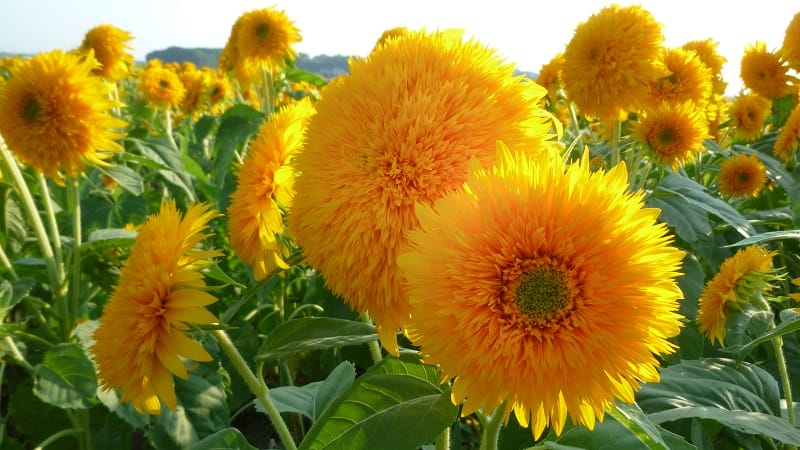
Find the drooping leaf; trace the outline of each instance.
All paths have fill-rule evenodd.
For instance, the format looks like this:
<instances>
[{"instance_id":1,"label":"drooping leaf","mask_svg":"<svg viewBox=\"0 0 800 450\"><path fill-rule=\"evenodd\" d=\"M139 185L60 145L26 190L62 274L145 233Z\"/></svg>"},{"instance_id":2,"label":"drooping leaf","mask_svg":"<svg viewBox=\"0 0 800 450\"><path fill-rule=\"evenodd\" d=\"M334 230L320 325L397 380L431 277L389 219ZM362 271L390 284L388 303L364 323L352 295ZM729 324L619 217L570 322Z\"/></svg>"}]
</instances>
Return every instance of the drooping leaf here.
<instances>
[{"instance_id":1,"label":"drooping leaf","mask_svg":"<svg viewBox=\"0 0 800 450\"><path fill-rule=\"evenodd\" d=\"M114 180L120 188L136 196L140 195L144 190L144 182L142 176L127 166L119 165L112 165L108 167L97 166L102 172Z\"/></svg>"},{"instance_id":2,"label":"drooping leaf","mask_svg":"<svg viewBox=\"0 0 800 450\"><path fill-rule=\"evenodd\" d=\"M302 352L353 345L363 344L373 340L377 340L377 334L374 326L366 323L347 320L323 317L303 317L285 322L274 328L265 341L256 358L258 360L266 360L277 359Z\"/></svg>"},{"instance_id":3,"label":"drooping leaf","mask_svg":"<svg viewBox=\"0 0 800 450\"><path fill-rule=\"evenodd\" d=\"M729 247L737 247L763 243L774 240L787 239L800 239L800 230L784 230L780 231L774 231L757 234L746 238L729 245Z\"/></svg>"},{"instance_id":4,"label":"drooping leaf","mask_svg":"<svg viewBox=\"0 0 800 450\"><path fill-rule=\"evenodd\" d=\"M189 446L189 450L259 450L248 442L245 436L237 428L225 428L194 443Z\"/></svg>"},{"instance_id":5,"label":"drooping leaf","mask_svg":"<svg viewBox=\"0 0 800 450\"><path fill-rule=\"evenodd\" d=\"M772 339L800 330L800 314L792 309L782 311L781 316L783 320L779 325L772 329L759 334L756 338L752 339L749 343L740 347L737 352L739 357L743 357L753 350L756 346L769 341Z\"/></svg>"},{"instance_id":6,"label":"drooping leaf","mask_svg":"<svg viewBox=\"0 0 800 450\"><path fill-rule=\"evenodd\" d=\"M34 372L34 392L38 398L45 402L62 408L79 409L89 408L96 402L95 395L98 385L93 364L86 353L79 345L72 343L62 343L56 345L47 352L42 363L36 365Z\"/></svg>"}]
</instances>

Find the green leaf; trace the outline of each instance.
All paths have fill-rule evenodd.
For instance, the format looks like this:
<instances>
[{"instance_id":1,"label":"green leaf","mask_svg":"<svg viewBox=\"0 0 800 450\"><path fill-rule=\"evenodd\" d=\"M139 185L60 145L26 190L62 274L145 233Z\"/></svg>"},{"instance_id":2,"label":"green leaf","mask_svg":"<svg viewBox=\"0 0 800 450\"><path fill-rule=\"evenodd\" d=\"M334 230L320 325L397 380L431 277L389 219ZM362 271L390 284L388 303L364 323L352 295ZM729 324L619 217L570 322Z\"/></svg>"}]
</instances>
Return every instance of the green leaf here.
<instances>
[{"instance_id":1,"label":"green leaf","mask_svg":"<svg viewBox=\"0 0 800 450\"><path fill-rule=\"evenodd\" d=\"M329 406L353 384L355 380L356 374L354 365L350 362L344 361L333 370L319 387L314 404L314 415L313 419L316 420L323 414L328 406Z\"/></svg>"},{"instance_id":2,"label":"green leaf","mask_svg":"<svg viewBox=\"0 0 800 450\"><path fill-rule=\"evenodd\" d=\"M45 355L43 362L35 367L34 374L34 392L42 401L61 408L77 409L90 408L95 402L95 395L98 385L93 363L79 345L72 343L61 343L49 350Z\"/></svg>"},{"instance_id":3,"label":"green leaf","mask_svg":"<svg viewBox=\"0 0 800 450\"><path fill-rule=\"evenodd\" d=\"M782 127L786 122L794 107L795 99L795 94L790 94L783 97L774 99L772 103L772 128L776 130Z\"/></svg>"},{"instance_id":4,"label":"green leaf","mask_svg":"<svg viewBox=\"0 0 800 450\"><path fill-rule=\"evenodd\" d=\"M285 322L275 327L269 335L255 360L266 360L277 359L302 352L362 344L378 339L374 326L366 323L348 320L322 317L304 317Z\"/></svg>"},{"instance_id":5,"label":"green leaf","mask_svg":"<svg viewBox=\"0 0 800 450\"><path fill-rule=\"evenodd\" d=\"M300 446L300 450L369 448L388 450L414 449L427 442L432 442L438 434L452 423L456 416L457 408L450 400L450 392L437 384L436 369L418 362L415 355L401 354L401 358L387 357L362 375L340 398L330 405L309 431Z\"/></svg>"},{"instance_id":6,"label":"green leaf","mask_svg":"<svg viewBox=\"0 0 800 450\"><path fill-rule=\"evenodd\" d=\"M720 409L715 407L703 406L693 406L653 413L649 415L654 422L661 423L690 418L708 419L716 421L735 431L755 435L762 435L786 443L794 445L800 445L800 431L793 426L785 419L768 414L758 412Z\"/></svg>"},{"instance_id":7,"label":"green leaf","mask_svg":"<svg viewBox=\"0 0 800 450\"><path fill-rule=\"evenodd\" d=\"M663 450L669 450L669 447L663 439L657 426L642 411L637 405L633 405L622 402L617 402L616 408L609 411L610 415L622 425L640 441L646 445L648 449Z\"/></svg>"},{"instance_id":8,"label":"green leaf","mask_svg":"<svg viewBox=\"0 0 800 450\"><path fill-rule=\"evenodd\" d=\"M27 226L20 207L16 201L9 195L13 190L12 186L4 182L0 182L0 245L3 245L7 253L18 252L25 241L27 234Z\"/></svg>"},{"instance_id":9,"label":"green leaf","mask_svg":"<svg viewBox=\"0 0 800 450\"><path fill-rule=\"evenodd\" d=\"M135 239L138 233L134 231L117 228L107 228L105 229L98 229L91 232L87 238L87 244L104 241L114 241L113 245L131 245Z\"/></svg>"},{"instance_id":10,"label":"green leaf","mask_svg":"<svg viewBox=\"0 0 800 450\"><path fill-rule=\"evenodd\" d=\"M28 278L22 278L24 279L14 280L13 284L5 280L0 281L0 323L4 322L7 315L23 298L29 294L35 284L35 280Z\"/></svg>"},{"instance_id":11,"label":"green leaf","mask_svg":"<svg viewBox=\"0 0 800 450\"><path fill-rule=\"evenodd\" d=\"M741 240L733 244L728 245L727 247L736 247L762 243L774 240L787 239L800 239L800 230L786 230L784 231L774 231L761 233Z\"/></svg>"},{"instance_id":12,"label":"green leaf","mask_svg":"<svg viewBox=\"0 0 800 450\"><path fill-rule=\"evenodd\" d=\"M142 194L144 190L144 181L140 175L129 167L121 165L111 165L113 166L105 167L97 166L100 170L102 172L114 180L120 188L136 196Z\"/></svg>"},{"instance_id":13,"label":"green leaf","mask_svg":"<svg viewBox=\"0 0 800 450\"><path fill-rule=\"evenodd\" d=\"M746 305L741 311L731 313L726 320L725 352L737 353L739 360L747 354L742 352L742 348L752 342L754 338L760 336L766 331L773 320L773 313L761 310L750 305Z\"/></svg>"},{"instance_id":14,"label":"green leaf","mask_svg":"<svg viewBox=\"0 0 800 450\"><path fill-rule=\"evenodd\" d=\"M293 67L287 66L284 71L287 80L295 82L306 82L318 88L325 86L328 82L324 78L317 74Z\"/></svg>"},{"instance_id":15,"label":"green leaf","mask_svg":"<svg viewBox=\"0 0 800 450\"><path fill-rule=\"evenodd\" d=\"M250 444L242 433L237 428L226 428L190 445L188 450L259 450Z\"/></svg>"},{"instance_id":16,"label":"green leaf","mask_svg":"<svg viewBox=\"0 0 800 450\"><path fill-rule=\"evenodd\" d=\"M652 429L658 431L658 438L662 446L648 446L629 430L622 425L613 416L607 418L602 422L596 424L594 429L590 430L584 427L574 427L564 432L559 438L554 441L543 442L544 447L553 450L614 450L618 449L633 450L644 450L664 448L663 446L671 450L696 450L695 446L687 442L684 438L665 429L658 425L653 424Z\"/></svg>"},{"instance_id":17,"label":"green leaf","mask_svg":"<svg viewBox=\"0 0 800 450\"><path fill-rule=\"evenodd\" d=\"M242 104L237 104L226 111L221 118L215 141L215 178L218 188L222 189L226 177L230 172L235 152L251 135L257 131L265 119L264 114L248 105Z\"/></svg>"},{"instance_id":18,"label":"green leaf","mask_svg":"<svg viewBox=\"0 0 800 450\"><path fill-rule=\"evenodd\" d=\"M246 286L236 281L226 274L218 265L215 264L210 266L203 271L204 274L211 278L224 283L224 284L231 285L241 288L245 288Z\"/></svg>"},{"instance_id":19,"label":"green leaf","mask_svg":"<svg viewBox=\"0 0 800 450\"><path fill-rule=\"evenodd\" d=\"M164 168L157 169L160 175L169 183L183 190L187 195L190 201L196 201L196 194L193 187L191 175L187 172L180 153L168 140L161 138L151 138L144 142L136 140L134 142L139 151L144 155Z\"/></svg>"},{"instance_id":20,"label":"green leaf","mask_svg":"<svg viewBox=\"0 0 800 450\"><path fill-rule=\"evenodd\" d=\"M694 205L719 218L729 225L743 236L748 237L756 233L752 225L734 208L729 204L709 194L703 186L688 178L674 174L669 174L655 190L658 191L678 196L682 198L690 204Z\"/></svg>"},{"instance_id":21,"label":"green leaf","mask_svg":"<svg viewBox=\"0 0 800 450\"><path fill-rule=\"evenodd\" d=\"M779 325L755 338L747 344L737 349L738 356L742 358L752 351L756 346L769 341L777 337L800 330L800 314L792 309L781 311L781 316L783 320Z\"/></svg>"}]
</instances>

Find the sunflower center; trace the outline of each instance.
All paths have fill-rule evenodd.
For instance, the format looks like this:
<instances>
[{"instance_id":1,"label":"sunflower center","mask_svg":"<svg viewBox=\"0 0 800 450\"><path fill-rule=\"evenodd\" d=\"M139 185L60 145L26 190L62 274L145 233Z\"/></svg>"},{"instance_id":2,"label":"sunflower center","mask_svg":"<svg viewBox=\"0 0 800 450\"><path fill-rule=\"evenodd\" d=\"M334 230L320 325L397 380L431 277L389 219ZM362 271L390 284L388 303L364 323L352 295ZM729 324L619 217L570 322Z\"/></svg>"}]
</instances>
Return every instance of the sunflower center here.
<instances>
[{"instance_id":1,"label":"sunflower center","mask_svg":"<svg viewBox=\"0 0 800 450\"><path fill-rule=\"evenodd\" d=\"M267 24L261 24L256 28L255 32L258 37L262 39L266 38L269 34L270 28Z\"/></svg>"},{"instance_id":2,"label":"sunflower center","mask_svg":"<svg viewBox=\"0 0 800 450\"><path fill-rule=\"evenodd\" d=\"M38 102L36 98L31 97L25 101L23 108L23 113L24 117L28 122L33 123L38 122L42 114L42 105Z\"/></svg>"},{"instance_id":3,"label":"sunflower center","mask_svg":"<svg viewBox=\"0 0 800 450\"><path fill-rule=\"evenodd\" d=\"M737 174L737 180L739 184L748 184L750 180L750 175L747 171L742 171Z\"/></svg>"},{"instance_id":4,"label":"sunflower center","mask_svg":"<svg viewBox=\"0 0 800 450\"><path fill-rule=\"evenodd\" d=\"M514 299L520 311L529 318L538 319L548 319L570 304L570 289L564 272L557 267L549 266L541 266L532 269L523 274L514 294Z\"/></svg>"},{"instance_id":5,"label":"sunflower center","mask_svg":"<svg viewBox=\"0 0 800 450\"><path fill-rule=\"evenodd\" d=\"M170 87L169 81L165 80L166 79L162 79L160 80L159 81L159 87L163 89L166 89Z\"/></svg>"},{"instance_id":6,"label":"sunflower center","mask_svg":"<svg viewBox=\"0 0 800 450\"><path fill-rule=\"evenodd\" d=\"M676 137L673 129L669 128L665 128L660 130L658 134L658 142L663 146L668 146L674 143Z\"/></svg>"}]
</instances>

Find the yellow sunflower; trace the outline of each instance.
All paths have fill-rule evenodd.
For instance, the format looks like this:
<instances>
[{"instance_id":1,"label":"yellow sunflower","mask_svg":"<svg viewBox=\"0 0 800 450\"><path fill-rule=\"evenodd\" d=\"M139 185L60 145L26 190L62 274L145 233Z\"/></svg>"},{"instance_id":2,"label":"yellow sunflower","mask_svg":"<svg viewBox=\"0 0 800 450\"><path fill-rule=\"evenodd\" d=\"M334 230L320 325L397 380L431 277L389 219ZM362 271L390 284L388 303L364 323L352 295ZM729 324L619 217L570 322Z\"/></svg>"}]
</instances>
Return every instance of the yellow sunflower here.
<instances>
[{"instance_id":1,"label":"yellow sunflower","mask_svg":"<svg viewBox=\"0 0 800 450\"><path fill-rule=\"evenodd\" d=\"M588 151L579 162L565 166L558 153L544 150L532 156L510 151L500 142L496 165L488 170L474 163L464 187L418 209L420 226L408 234L413 246L398 259L407 281L411 311L407 334L420 349L427 363L439 365L445 379L454 379L452 398L455 403L464 402L462 416L479 409L490 412L504 401L506 417L513 410L522 425L530 424L536 439L549 424L560 435L568 413L574 423L591 429L617 399L632 403L639 383L659 381L657 354L675 351L668 339L677 335L681 326L678 300L683 296L677 284L683 253L672 246L667 226L657 223L659 210L644 208L643 192L629 193L625 163L606 171L591 172Z\"/></svg>"},{"instance_id":2,"label":"yellow sunflower","mask_svg":"<svg viewBox=\"0 0 800 450\"><path fill-rule=\"evenodd\" d=\"M128 43L132 38L131 33L109 24L102 24L91 29L87 32L78 51L86 53L91 49L101 66L95 69L94 73L110 81L118 81L124 78L129 72L134 63L133 56L129 51L131 49Z\"/></svg>"},{"instance_id":3,"label":"yellow sunflower","mask_svg":"<svg viewBox=\"0 0 800 450\"><path fill-rule=\"evenodd\" d=\"M785 32L784 39L779 54L781 58L787 62L790 67L796 71L800 71L800 11L794 15Z\"/></svg>"},{"instance_id":4,"label":"yellow sunflower","mask_svg":"<svg viewBox=\"0 0 800 450\"><path fill-rule=\"evenodd\" d=\"M19 160L58 182L63 180L64 175L74 177L83 172L86 163L101 164L114 152L124 150L115 140L125 136L119 130L126 127L128 123L113 116L111 111L122 104L110 99L109 94L114 87L91 73L97 66L95 59L56 50L35 55L14 65L13 75L0 91L0 133Z\"/></svg>"},{"instance_id":5,"label":"yellow sunflower","mask_svg":"<svg viewBox=\"0 0 800 450\"><path fill-rule=\"evenodd\" d=\"M272 71L280 71L285 65L287 59L294 60L297 55L293 45L302 40L300 33L284 12L271 7L251 11L243 14L237 21L238 25L234 25L235 37L232 33L229 39L235 41L235 54L234 65L252 65L265 68ZM246 72L252 72L248 68Z\"/></svg>"},{"instance_id":6,"label":"yellow sunflower","mask_svg":"<svg viewBox=\"0 0 800 450\"><path fill-rule=\"evenodd\" d=\"M400 26L402 27L396 27L385 30L376 42L376 46L380 45L384 43L390 39L394 39L400 37L404 35L408 32L408 28Z\"/></svg>"},{"instance_id":7,"label":"yellow sunflower","mask_svg":"<svg viewBox=\"0 0 800 450\"><path fill-rule=\"evenodd\" d=\"M216 317L204 308L217 300L207 292L200 269L208 265L211 257L222 256L220 252L197 249L198 244L209 235L204 232L208 222L217 215L207 204L196 204L189 207L184 215L180 213L173 202L164 201L158 214L150 217L138 230L138 236L128 259L123 266L118 283L99 320L100 324L94 334L95 342L92 347L100 382L105 389L121 389L121 402L131 402L137 410L159 415L162 402L173 411L177 406L172 375L188 378L187 368L181 357L197 361L211 361L211 357L200 344L187 335L190 323L207 324L217 323Z\"/></svg>"},{"instance_id":8,"label":"yellow sunflower","mask_svg":"<svg viewBox=\"0 0 800 450\"><path fill-rule=\"evenodd\" d=\"M284 260L288 255L289 250L285 244L283 212L291 206L294 196L294 171L290 164L294 155L301 149L307 122L315 111L308 98L286 107L273 115L261 128L246 157L239 166L238 183L228 211L231 246L240 258L252 268L254 279L261 279L277 268L289 268Z\"/></svg>"},{"instance_id":9,"label":"yellow sunflower","mask_svg":"<svg viewBox=\"0 0 800 450\"><path fill-rule=\"evenodd\" d=\"M694 153L705 151L703 141L711 136L708 133L708 125L704 111L691 102L686 102L678 104L663 102L657 108L647 110L633 127L632 135L650 150L658 162L675 168L687 161L694 161Z\"/></svg>"},{"instance_id":10,"label":"yellow sunflower","mask_svg":"<svg viewBox=\"0 0 800 450\"><path fill-rule=\"evenodd\" d=\"M468 161L474 156L487 166L494 161L496 140L503 138L511 146L532 140L542 146L557 145L550 134L554 121L540 106L546 90L521 76L514 76L515 66L504 63L498 53L474 40L464 41L460 32L447 31L431 33L419 31L391 40L373 50L367 57L350 60L350 73L336 78L326 87L316 105L317 113L310 121L304 149L295 159L295 167L301 173L296 182L296 199L288 219L290 233L303 248L307 262L321 271L329 287L360 312L368 311L375 320L384 347L397 354L396 332L408 319L408 300L396 263L396 256L409 245L405 234L418 226L415 209L420 204L431 204L446 193L460 187L466 178Z\"/></svg>"},{"instance_id":11,"label":"yellow sunflower","mask_svg":"<svg viewBox=\"0 0 800 450\"><path fill-rule=\"evenodd\" d=\"M664 102L675 104L690 101L700 106L706 105L712 92L712 76L710 70L700 59L695 52L679 48L665 50L663 60L669 71L669 75L660 78L651 84L650 101L654 106Z\"/></svg>"},{"instance_id":12,"label":"yellow sunflower","mask_svg":"<svg viewBox=\"0 0 800 450\"><path fill-rule=\"evenodd\" d=\"M564 58L562 53L557 53L552 59L541 67L535 81L542 86L547 89L548 93L549 104L553 105L556 103L558 95L558 91L563 88L562 78L561 74L564 63Z\"/></svg>"},{"instance_id":13,"label":"yellow sunflower","mask_svg":"<svg viewBox=\"0 0 800 450\"><path fill-rule=\"evenodd\" d=\"M722 263L717 274L705 286L701 295L699 311L696 319L702 332L713 342L724 343L726 332L726 323L728 315L733 311L738 310L750 302L753 295L769 287L769 281L773 279L773 272L772 259L775 254L760 246L750 246L738 251Z\"/></svg>"},{"instance_id":14,"label":"yellow sunflower","mask_svg":"<svg viewBox=\"0 0 800 450\"><path fill-rule=\"evenodd\" d=\"M623 113L638 109L648 93L650 84L669 73L661 61L663 36L660 23L647 11L637 5L626 6L612 5L604 8L584 22L579 24L565 50L562 77L569 100L576 103L582 114L589 116L596 116L603 120L615 120Z\"/></svg>"},{"instance_id":15,"label":"yellow sunflower","mask_svg":"<svg viewBox=\"0 0 800 450\"><path fill-rule=\"evenodd\" d=\"M178 75L182 85L185 87L185 92L179 104L179 109L183 117L188 117L196 120L204 110L207 100L207 89L210 82L209 78L205 72L197 69L194 65L185 65Z\"/></svg>"},{"instance_id":16,"label":"yellow sunflower","mask_svg":"<svg viewBox=\"0 0 800 450\"><path fill-rule=\"evenodd\" d=\"M141 78L139 88L145 99L151 106L169 109L173 109L178 107L184 96L186 89L175 70L165 65L155 63L147 66L145 70L140 74Z\"/></svg>"},{"instance_id":17,"label":"yellow sunflower","mask_svg":"<svg viewBox=\"0 0 800 450\"><path fill-rule=\"evenodd\" d=\"M740 76L745 86L753 92L770 100L782 97L796 91L792 84L798 80L788 74L789 66L781 60L778 54L766 50L765 42L758 41L746 48L741 60Z\"/></svg>"},{"instance_id":18,"label":"yellow sunflower","mask_svg":"<svg viewBox=\"0 0 800 450\"><path fill-rule=\"evenodd\" d=\"M766 168L756 155L750 154L739 154L723 162L716 177L719 187L719 191L725 195L732 198L743 198L756 196L764 186L767 180L766 173Z\"/></svg>"},{"instance_id":19,"label":"yellow sunflower","mask_svg":"<svg viewBox=\"0 0 800 450\"><path fill-rule=\"evenodd\" d=\"M715 95L724 95L727 85L722 76L722 70L727 59L719 54L717 50L718 43L709 38L704 40L695 40L685 43L681 48L694 51L702 62L710 70L712 77L712 90Z\"/></svg>"},{"instance_id":20,"label":"yellow sunflower","mask_svg":"<svg viewBox=\"0 0 800 450\"><path fill-rule=\"evenodd\" d=\"M211 114L215 115L219 115L223 113L225 109L234 97L234 91L232 83L226 74L220 71L214 71L209 74L210 81L207 90L208 104Z\"/></svg>"},{"instance_id":21,"label":"yellow sunflower","mask_svg":"<svg viewBox=\"0 0 800 450\"><path fill-rule=\"evenodd\" d=\"M781 157L784 161L788 161L797 151L800 140L800 105L796 105L793 109L782 128L781 128L774 145L773 153L777 156Z\"/></svg>"},{"instance_id":22,"label":"yellow sunflower","mask_svg":"<svg viewBox=\"0 0 800 450\"><path fill-rule=\"evenodd\" d=\"M760 95L741 93L735 97L730 105L728 113L730 117L731 125L734 129L734 134L739 138L750 141L754 140L761 136L764 125L764 121L770 112L770 101Z\"/></svg>"}]
</instances>

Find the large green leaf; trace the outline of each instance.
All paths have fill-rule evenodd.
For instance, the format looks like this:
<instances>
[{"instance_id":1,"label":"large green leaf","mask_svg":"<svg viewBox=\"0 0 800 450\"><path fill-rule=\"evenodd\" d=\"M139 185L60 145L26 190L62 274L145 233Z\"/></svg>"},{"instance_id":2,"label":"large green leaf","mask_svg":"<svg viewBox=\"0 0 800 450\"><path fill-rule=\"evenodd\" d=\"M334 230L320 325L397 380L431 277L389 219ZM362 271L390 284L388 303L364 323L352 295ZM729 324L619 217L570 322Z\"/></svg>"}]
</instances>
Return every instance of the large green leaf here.
<instances>
[{"instance_id":1,"label":"large green leaf","mask_svg":"<svg viewBox=\"0 0 800 450\"><path fill-rule=\"evenodd\" d=\"M190 445L188 450L259 450L250 444L242 433L237 428L226 428Z\"/></svg>"},{"instance_id":2,"label":"large green leaf","mask_svg":"<svg viewBox=\"0 0 800 450\"><path fill-rule=\"evenodd\" d=\"M298 413L314 421L318 419L330 403L350 387L355 379L355 369L352 363L344 361L335 368L324 381L314 382L301 386L284 386L270 389L269 394L271 400L279 412L283 413L287 412ZM256 400L255 405L258 412L267 413L260 401Z\"/></svg>"},{"instance_id":3,"label":"large green leaf","mask_svg":"<svg viewBox=\"0 0 800 450\"><path fill-rule=\"evenodd\" d=\"M438 377L435 368L421 364L413 354L401 354L400 358L388 357L358 378L350 389L329 407L309 431L300 446L300 450L335 449L369 449L396 450L415 449L427 442L432 442L438 434L452 423L456 416L457 408L450 400L450 392L438 384Z\"/></svg>"},{"instance_id":4,"label":"large green leaf","mask_svg":"<svg viewBox=\"0 0 800 450\"><path fill-rule=\"evenodd\" d=\"M95 395L98 385L93 363L82 348L78 344L70 343L61 343L50 349L45 355L43 362L35 366L34 374L34 394L44 402L63 408L76 409L90 408L95 402Z\"/></svg>"},{"instance_id":5,"label":"large green leaf","mask_svg":"<svg viewBox=\"0 0 800 450\"><path fill-rule=\"evenodd\" d=\"M137 149L145 156L158 164L161 168L157 169L159 174L169 183L183 190L191 201L196 201L196 194L193 187L192 177L185 168L181 154L168 140L161 138L150 138L146 141L135 140L134 143Z\"/></svg>"},{"instance_id":6,"label":"large green leaf","mask_svg":"<svg viewBox=\"0 0 800 450\"><path fill-rule=\"evenodd\" d=\"M781 231L776 231L760 233L741 240L733 244L728 247L752 245L774 240L787 239L800 239L800 230L785 230Z\"/></svg>"},{"instance_id":7,"label":"large green leaf","mask_svg":"<svg viewBox=\"0 0 800 450\"><path fill-rule=\"evenodd\" d=\"M782 322L774 328L761 334L746 344L737 349L738 355L740 358L745 356L750 352L758 345L769 341L777 337L800 330L800 314L793 309L781 311Z\"/></svg>"},{"instance_id":8,"label":"large green leaf","mask_svg":"<svg viewBox=\"0 0 800 450\"><path fill-rule=\"evenodd\" d=\"M323 317L303 317L285 322L274 328L265 341L256 359L261 360L277 359L302 352L353 345L363 344L377 339L377 334L374 326L363 322Z\"/></svg>"},{"instance_id":9,"label":"large green leaf","mask_svg":"<svg viewBox=\"0 0 800 450\"><path fill-rule=\"evenodd\" d=\"M215 140L215 178L218 188L222 188L227 174L230 173L235 152L251 135L257 131L265 119L264 114L248 105L242 104L237 104L226 111L221 117Z\"/></svg>"},{"instance_id":10,"label":"large green leaf","mask_svg":"<svg viewBox=\"0 0 800 450\"><path fill-rule=\"evenodd\" d=\"M107 167L97 166L100 170L115 181L120 188L136 196L140 195L144 190L144 181L140 175L129 167L121 165L114 165Z\"/></svg>"},{"instance_id":11,"label":"large green leaf","mask_svg":"<svg viewBox=\"0 0 800 450\"><path fill-rule=\"evenodd\" d=\"M21 278L23 279L14 280L13 283L5 280L0 281L0 322L4 321L8 312L29 294L35 284L35 280L28 278Z\"/></svg>"}]
</instances>

